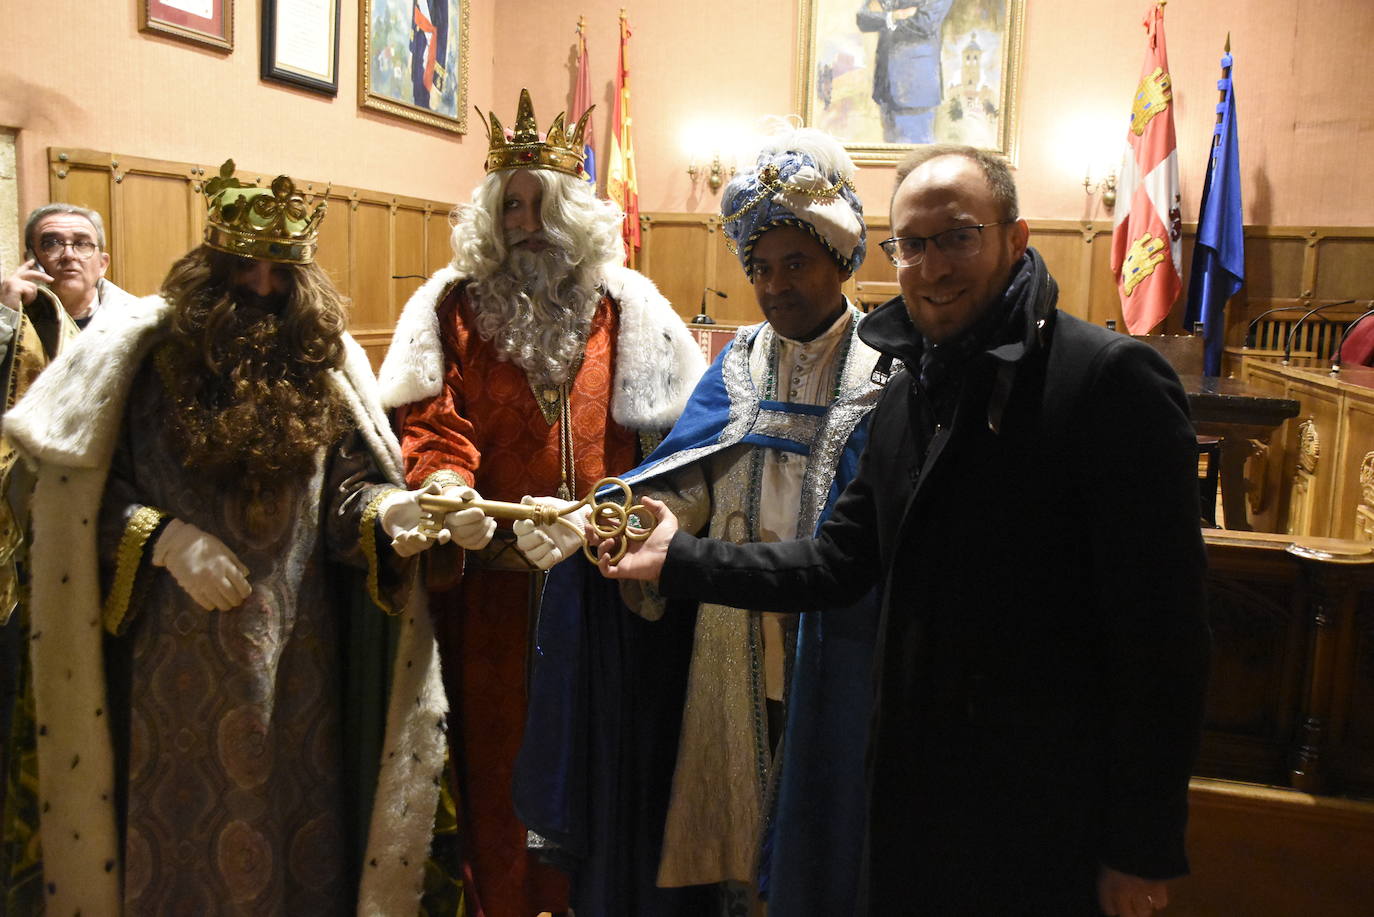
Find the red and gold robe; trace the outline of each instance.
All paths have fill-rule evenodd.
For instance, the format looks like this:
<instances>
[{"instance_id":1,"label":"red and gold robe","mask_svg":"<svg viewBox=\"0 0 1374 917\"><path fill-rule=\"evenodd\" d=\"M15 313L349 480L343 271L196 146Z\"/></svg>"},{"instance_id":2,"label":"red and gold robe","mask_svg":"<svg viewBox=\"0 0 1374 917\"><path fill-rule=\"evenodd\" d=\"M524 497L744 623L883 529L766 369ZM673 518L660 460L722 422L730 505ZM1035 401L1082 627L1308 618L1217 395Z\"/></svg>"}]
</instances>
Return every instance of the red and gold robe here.
<instances>
[{"instance_id":1,"label":"red and gold robe","mask_svg":"<svg viewBox=\"0 0 1374 917\"><path fill-rule=\"evenodd\" d=\"M528 851L526 830L512 808L511 779L524 728L530 606L530 573L491 567L492 549L468 556L456 583L435 596L433 606L459 753L455 763L463 812L463 851L473 877L468 911L494 917L518 917L567 908L567 879ZM477 332L469 300L453 272L441 272L408 303L381 374L384 399L395 405L408 486L459 476L487 499L518 502L523 495L554 495L561 484L560 427L557 410L545 414L523 370L500 356ZM599 478L637 465L640 433L664 432L679 412L705 363L678 317L643 277L621 269L597 307L581 365L570 388L574 496L583 496ZM434 569L453 565L454 547L433 550ZM512 548L496 566L522 565ZM419 385L433 393L403 402ZM434 365L432 335L442 356L441 368ZM648 375L657 375L659 384L644 387ZM434 392L434 369L442 379Z\"/></svg>"}]
</instances>

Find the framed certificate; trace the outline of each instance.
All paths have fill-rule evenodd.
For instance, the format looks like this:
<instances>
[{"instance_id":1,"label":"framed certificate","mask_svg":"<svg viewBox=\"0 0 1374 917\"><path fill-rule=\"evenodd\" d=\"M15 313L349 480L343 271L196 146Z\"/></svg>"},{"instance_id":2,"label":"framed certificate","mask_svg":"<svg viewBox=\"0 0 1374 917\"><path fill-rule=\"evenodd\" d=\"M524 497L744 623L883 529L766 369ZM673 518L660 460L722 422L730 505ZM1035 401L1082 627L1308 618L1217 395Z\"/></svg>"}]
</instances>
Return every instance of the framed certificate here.
<instances>
[{"instance_id":1,"label":"framed certificate","mask_svg":"<svg viewBox=\"0 0 1374 917\"><path fill-rule=\"evenodd\" d=\"M261 62L260 75L265 79L277 81L332 96L338 93L338 64L340 0L262 0L261 45Z\"/></svg>"}]
</instances>

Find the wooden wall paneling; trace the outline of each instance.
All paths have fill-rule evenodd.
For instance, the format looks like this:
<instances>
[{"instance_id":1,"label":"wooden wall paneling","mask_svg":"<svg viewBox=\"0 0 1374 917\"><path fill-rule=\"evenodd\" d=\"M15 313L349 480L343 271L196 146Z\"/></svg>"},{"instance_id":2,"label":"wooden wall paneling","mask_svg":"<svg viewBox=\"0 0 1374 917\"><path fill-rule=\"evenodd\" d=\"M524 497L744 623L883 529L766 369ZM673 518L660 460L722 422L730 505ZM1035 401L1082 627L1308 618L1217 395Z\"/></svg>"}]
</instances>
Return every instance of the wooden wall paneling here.
<instances>
[{"instance_id":1,"label":"wooden wall paneling","mask_svg":"<svg viewBox=\"0 0 1374 917\"><path fill-rule=\"evenodd\" d=\"M1100 325L1108 316L1097 318L1091 301L1092 233L1081 222L1067 221L1047 221L1033 225L1029 244L1039 252L1059 287L1058 307L1067 313Z\"/></svg>"},{"instance_id":2,"label":"wooden wall paneling","mask_svg":"<svg viewBox=\"0 0 1374 917\"><path fill-rule=\"evenodd\" d=\"M712 314L719 323L736 326L754 324L763 320L758 304L754 288L737 255L729 251L725 244L725 236L718 221L713 220L708 226L708 247L713 255L712 269L708 276L714 277L713 287L726 294L726 298L710 297Z\"/></svg>"},{"instance_id":3,"label":"wooden wall paneling","mask_svg":"<svg viewBox=\"0 0 1374 917\"><path fill-rule=\"evenodd\" d=\"M74 204L100 213L105 226L107 239L106 248L111 255L111 262L106 275L113 282L122 286L116 257L122 254L121 241L116 236L112 200L112 155L93 151L49 148L49 200ZM28 219L26 213L20 215L22 221Z\"/></svg>"},{"instance_id":4,"label":"wooden wall paneling","mask_svg":"<svg viewBox=\"0 0 1374 917\"><path fill-rule=\"evenodd\" d=\"M316 256L316 261L326 272L340 293L353 300L353 280L350 253L350 226L352 206L349 197L351 189L343 188L332 188L328 200L328 209L320 226ZM354 307L350 301L349 311L351 324Z\"/></svg>"},{"instance_id":5,"label":"wooden wall paneling","mask_svg":"<svg viewBox=\"0 0 1374 917\"><path fill-rule=\"evenodd\" d=\"M642 214L641 226L643 243L640 254L640 270L650 277L684 320L689 320L699 312L703 290L715 280L708 272L708 246L716 237L706 232L707 214ZM721 308L730 301L715 298L709 307L711 315L719 321L725 320Z\"/></svg>"},{"instance_id":6,"label":"wooden wall paneling","mask_svg":"<svg viewBox=\"0 0 1374 917\"><path fill-rule=\"evenodd\" d=\"M193 229L190 205L199 194L192 190L192 182L184 175L168 174L169 170L121 170L114 175L118 235L125 240L137 240L137 245L126 245L121 250L120 286L134 295L148 295L158 291L172 264L198 243Z\"/></svg>"},{"instance_id":7,"label":"wooden wall paneling","mask_svg":"<svg viewBox=\"0 0 1374 917\"><path fill-rule=\"evenodd\" d=\"M879 246L880 242L890 237L891 233L889 220L886 216L877 218L866 218L867 240L865 259L853 275L853 282L867 284L896 284L896 269L886 254Z\"/></svg>"},{"instance_id":8,"label":"wooden wall paneling","mask_svg":"<svg viewBox=\"0 0 1374 917\"><path fill-rule=\"evenodd\" d=\"M392 279L390 308L385 327L393 328L404 304L428 276L426 272L425 213L424 202L409 200L392 206L393 245L392 256Z\"/></svg>"},{"instance_id":9,"label":"wooden wall paneling","mask_svg":"<svg viewBox=\"0 0 1374 917\"><path fill-rule=\"evenodd\" d=\"M1327 228L1319 230L1314 248L1316 257L1316 274L1313 286L1313 298L1319 301L1352 299L1362 301L1374 299L1374 281L1371 277L1370 263L1374 260L1374 230L1340 229Z\"/></svg>"},{"instance_id":10,"label":"wooden wall paneling","mask_svg":"<svg viewBox=\"0 0 1374 917\"><path fill-rule=\"evenodd\" d=\"M866 215L867 245L865 260L844 285L844 292L857 307L866 312L900 294L896 276L896 269L878 244L891 236L890 219L886 214L878 215Z\"/></svg>"},{"instance_id":11,"label":"wooden wall paneling","mask_svg":"<svg viewBox=\"0 0 1374 917\"><path fill-rule=\"evenodd\" d=\"M356 190L352 204L350 244L353 269L353 297L352 326L360 331L373 331L392 328L391 214L389 203L377 200L363 200Z\"/></svg>"},{"instance_id":12,"label":"wooden wall paneling","mask_svg":"<svg viewBox=\"0 0 1374 917\"><path fill-rule=\"evenodd\" d=\"M1303 269L1308 247L1300 229L1285 231L1281 228L1249 227L1245 235L1246 296L1250 300L1299 299L1303 290Z\"/></svg>"},{"instance_id":13,"label":"wooden wall paneling","mask_svg":"<svg viewBox=\"0 0 1374 917\"><path fill-rule=\"evenodd\" d=\"M1090 276L1089 293L1091 322L1102 324L1109 320L1116 322L1116 328L1124 333L1126 329L1121 310L1120 299L1115 279L1111 269L1111 226L1094 223L1089 240L1086 244L1090 251Z\"/></svg>"},{"instance_id":14,"label":"wooden wall paneling","mask_svg":"<svg viewBox=\"0 0 1374 917\"><path fill-rule=\"evenodd\" d=\"M424 272L428 277L449 264L452 259L450 209L432 205L425 213L425 267Z\"/></svg>"}]
</instances>

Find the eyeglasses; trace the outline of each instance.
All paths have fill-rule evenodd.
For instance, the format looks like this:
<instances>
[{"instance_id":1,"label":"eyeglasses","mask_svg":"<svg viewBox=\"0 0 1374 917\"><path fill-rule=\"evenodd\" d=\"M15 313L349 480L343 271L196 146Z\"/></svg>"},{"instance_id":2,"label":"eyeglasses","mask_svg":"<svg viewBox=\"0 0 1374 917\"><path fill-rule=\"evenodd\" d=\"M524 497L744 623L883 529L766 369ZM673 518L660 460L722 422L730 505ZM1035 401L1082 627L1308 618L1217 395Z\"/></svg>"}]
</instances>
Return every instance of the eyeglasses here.
<instances>
[{"instance_id":1,"label":"eyeglasses","mask_svg":"<svg viewBox=\"0 0 1374 917\"><path fill-rule=\"evenodd\" d=\"M1003 220L994 222L957 227L927 237L913 236L890 238L881 242L880 246L895 266L906 267L919 265L925 257L927 243L932 243L948 258L955 260L967 259L975 256L981 251L983 230L988 227L1012 223L1017 220Z\"/></svg>"},{"instance_id":2,"label":"eyeglasses","mask_svg":"<svg viewBox=\"0 0 1374 917\"><path fill-rule=\"evenodd\" d=\"M88 239L68 240L59 239L54 237L43 237L39 243L39 250L45 255L51 257L60 256L65 248L70 247L74 256L80 260L89 260L96 252L99 246L93 241Z\"/></svg>"}]
</instances>

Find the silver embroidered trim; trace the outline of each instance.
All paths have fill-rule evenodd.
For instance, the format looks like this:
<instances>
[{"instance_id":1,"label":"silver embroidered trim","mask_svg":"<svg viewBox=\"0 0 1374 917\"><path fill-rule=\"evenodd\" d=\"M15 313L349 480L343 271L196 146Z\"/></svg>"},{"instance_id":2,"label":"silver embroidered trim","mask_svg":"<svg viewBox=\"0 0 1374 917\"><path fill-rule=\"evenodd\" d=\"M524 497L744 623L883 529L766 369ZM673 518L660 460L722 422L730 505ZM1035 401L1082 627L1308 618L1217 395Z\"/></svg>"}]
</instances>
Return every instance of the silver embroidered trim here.
<instances>
[{"instance_id":1,"label":"silver embroidered trim","mask_svg":"<svg viewBox=\"0 0 1374 917\"><path fill-rule=\"evenodd\" d=\"M839 394L825 415L815 417L760 410L758 393L749 370L750 337L758 330L753 346L767 347L774 333L770 325L741 327L722 365L722 377L730 404L728 421L715 443L675 453L642 475L626 479L629 484L666 474L739 442L750 431L764 432L773 419L772 414L786 419L788 428L783 437L804 442L796 433L797 422L807 422L811 453L803 479L797 538L810 537L814 532L834 478L841 454L852 433L878 401L884 387L873 383L871 376L880 354L857 339L857 327L862 314L850 304L852 321L849 331L851 341L844 365L837 370L841 377ZM894 361L891 376L901 369L900 361Z\"/></svg>"},{"instance_id":2,"label":"silver embroidered trim","mask_svg":"<svg viewBox=\"0 0 1374 917\"><path fill-rule=\"evenodd\" d=\"M834 479L840 457L849 439L861 421L876 404L883 388L873 383L871 376L880 354L859 340L857 333L859 313L851 307L854 319L850 329L851 341L845 364L839 371L842 375L839 394L824 417L821 429L813 441L810 460L803 478L797 537L806 539L814 533Z\"/></svg>"},{"instance_id":3,"label":"silver embroidered trim","mask_svg":"<svg viewBox=\"0 0 1374 917\"><path fill-rule=\"evenodd\" d=\"M764 409L759 412L758 417L750 431L750 435L760 435L789 440L809 446L813 443L822 423L822 416Z\"/></svg>"},{"instance_id":4,"label":"silver embroidered trim","mask_svg":"<svg viewBox=\"0 0 1374 917\"><path fill-rule=\"evenodd\" d=\"M759 396L749 370L749 338L760 326L740 327L722 365L722 375L729 402L727 422L715 442L673 454L640 475L625 477L627 483L632 484L669 473L736 443L751 429L759 412ZM765 326L759 334L760 340L772 330Z\"/></svg>"}]
</instances>

